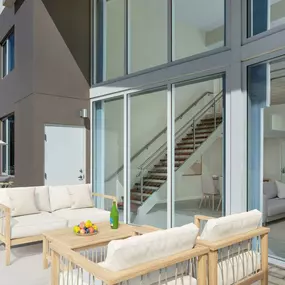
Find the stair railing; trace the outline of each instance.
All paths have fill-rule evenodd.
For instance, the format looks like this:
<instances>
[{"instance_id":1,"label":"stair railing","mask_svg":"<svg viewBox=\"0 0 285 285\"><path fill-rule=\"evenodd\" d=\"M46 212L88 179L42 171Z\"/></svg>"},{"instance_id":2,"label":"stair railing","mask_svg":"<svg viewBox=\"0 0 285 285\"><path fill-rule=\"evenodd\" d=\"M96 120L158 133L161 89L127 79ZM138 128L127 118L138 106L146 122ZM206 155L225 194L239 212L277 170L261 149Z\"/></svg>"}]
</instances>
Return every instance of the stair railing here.
<instances>
[{"instance_id":1,"label":"stair railing","mask_svg":"<svg viewBox=\"0 0 285 285\"><path fill-rule=\"evenodd\" d=\"M137 152L132 156L130 160L131 162L136 158L144 151L146 150L156 141L164 134L167 132L167 127L166 127L155 136L145 145ZM204 93L196 100L190 105L180 114L176 117L175 122L182 119L184 116L186 114L195 106L199 103L199 101L203 99L205 96L209 95L213 95L213 92L209 91L207 91ZM121 165L117 170L108 177L106 178L105 182L107 182L114 178L117 174L123 170L124 166L125 165Z\"/></svg>"},{"instance_id":2,"label":"stair railing","mask_svg":"<svg viewBox=\"0 0 285 285\"><path fill-rule=\"evenodd\" d=\"M189 120L181 127L179 129L175 134L175 142L180 141L185 134L189 131L189 128L192 128L193 134L193 153L196 149L196 126L199 121L209 110L213 109L214 123L214 130L216 130L218 126L217 123L217 104L220 103L223 97L223 89L218 94L201 109ZM167 150L167 141L150 157L142 164L138 167L139 171L137 177L140 177L140 183L141 205L143 202L143 189L144 179L145 173L147 173L150 166L153 166L154 162L160 158Z\"/></svg>"}]
</instances>

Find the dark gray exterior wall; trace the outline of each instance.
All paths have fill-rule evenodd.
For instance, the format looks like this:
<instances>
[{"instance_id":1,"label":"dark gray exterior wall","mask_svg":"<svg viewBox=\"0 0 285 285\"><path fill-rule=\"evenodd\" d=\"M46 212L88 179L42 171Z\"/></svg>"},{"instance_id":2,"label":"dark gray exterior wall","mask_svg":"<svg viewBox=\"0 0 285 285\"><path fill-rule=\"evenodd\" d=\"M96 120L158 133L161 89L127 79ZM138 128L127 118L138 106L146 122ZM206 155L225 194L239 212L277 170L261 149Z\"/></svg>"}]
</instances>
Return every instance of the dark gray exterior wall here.
<instances>
[{"instance_id":1,"label":"dark gray exterior wall","mask_svg":"<svg viewBox=\"0 0 285 285\"><path fill-rule=\"evenodd\" d=\"M59 16L52 13L61 11L52 10L48 11L42 0L26 0L14 16L14 9L5 9L0 16L0 38L4 37L12 26L15 25L15 69L6 77L0 81L0 119L10 113L15 113L15 185L23 186L34 185L43 185L44 181L44 124L53 124L85 126L86 122L79 115L80 110L84 108L89 109L89 83L86 79L89 75L89 68L86 63L87 61L89 66L89 47L83 47L80 43L80 39L74 39L71 50L68 45L71 41L63 38L62 34L68 34L68 28L63 32L59 30L61 26ZM87 145L86 168L87 182L89 179L89 172L90 160L89 127L87 127ZM64 22L70 17L74 18L74 9L67 6L60 19ZM79 34L81 29L84 35L89 28L88 20L77 26L77 33L73 33L75 38ZM85 13L77 18L85 17L90 19L90 11L79 9L78 13ZM75 1L50 1L55 3L64 2L72 6ZM69 29L71 36L73 28ZM58 20L53 21L53 16Z\"/></svg>"}]
</instances>

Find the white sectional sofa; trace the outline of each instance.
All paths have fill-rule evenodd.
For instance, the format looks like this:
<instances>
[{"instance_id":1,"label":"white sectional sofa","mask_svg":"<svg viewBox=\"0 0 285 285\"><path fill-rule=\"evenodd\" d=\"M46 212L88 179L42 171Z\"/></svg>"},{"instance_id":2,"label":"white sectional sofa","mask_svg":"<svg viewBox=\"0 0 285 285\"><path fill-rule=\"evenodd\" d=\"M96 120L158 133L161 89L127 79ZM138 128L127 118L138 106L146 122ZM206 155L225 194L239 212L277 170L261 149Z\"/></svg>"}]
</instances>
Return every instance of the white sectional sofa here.
<instances>
[{"instance_id":1,"label":"white sectional sofa","mask_svg":"<svg viewBox=\"0 0 285 285\"><path fill-rule=\"evenodd\" d=\"M4 243L6 247L6 264L10 265L10 249L12 245L24 244L42 240L42 233L47 231L59 229L66 227L71 227L89 219L95 223L109 221L109 212L95 207L93 196L99 196L116 201L115 197L92 193L91 184L84 184L80 185L50 186L30 187L8 188L0 188L0 242Z\"/></svg>"}]
</instances>

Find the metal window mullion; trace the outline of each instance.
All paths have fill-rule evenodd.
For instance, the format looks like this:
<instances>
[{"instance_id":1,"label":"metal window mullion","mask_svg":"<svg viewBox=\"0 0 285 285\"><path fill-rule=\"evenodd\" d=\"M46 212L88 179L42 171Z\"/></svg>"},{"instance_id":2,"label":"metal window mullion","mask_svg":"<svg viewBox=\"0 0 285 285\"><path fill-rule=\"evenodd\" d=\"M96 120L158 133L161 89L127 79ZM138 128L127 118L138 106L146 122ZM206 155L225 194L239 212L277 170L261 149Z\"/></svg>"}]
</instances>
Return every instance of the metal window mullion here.
<instances>
[{"instance_id":1,"label":"metal window mullion","mask_svg":"<svg viewBox=\"0 0 285 285\"><path fill-rule=\"evenodd\" d=\"M92 0L91 3L91 12L90 10L91 16L91 44L90 42L91 48L91 84L96 84L97 80L96 81L97 75L97 69L96 71L97 63L97 35L96 37L97 31L97 0Z\"/></svg>"},{"instance_id":2,"label":"metal window mullion","mask_svg":"<svg viewBox=\"0 0 285 285\"><path fill-rule=\"evenodd\" d=\"M174 32L173 25L174 25L173 20L173 0L168 0L167 5L167 56L168 62L172 62L173 58L174 60L173 53L174 44L173 39L173 30Z\"/></svg>"},{"instance_id":3,"label":"metal window mullion","mask_svg":"<svg viewBox=\"0 0 285 285\"><path fill-rule=\"evenodd\" d=\"M174 103L175 105L174 98L174 90L173 85L169 84L167 86L167 228L170 228L174 226L175 211L174 207L175 199L175 189L174 185L175 181L174 167L175 159L174 161L175 133L175 124Z\"/></svg>"},{"instance_id":4,"label":"metal window mullion","mask_svg":"<svg viewBox=\"0 0 285 285\"><path fill-rule=\"evenodd\" d=\"M8 117L5 121L6 127L6 144L7 142L6 149L6 171L5 171L8 175L9 173L9 166L10 162L9 155L10 144L9 129L8 130L9 126L9 122Z\"/></svg>"},{"instance_id":5,"label":"metal window mullion","mask_svg":"<svg viewBox=\"0 0 285 285\"><path fill-rule=\"evenodd\" d=\"M130 15L130 5L129 0L124 0L124 34L125 38L124 43L125 44L124 61L125 66L124 67L124 75L125 75L129 74L130 70Z\"/></svg>"},{"instance_id":6,"label":"metal window mullion","mask_svg":"<svg viewBox=\"0 0 285 285\"><path fill-rule=\"evenodd\" d=\"M107 11L107 0L102 0L103 2L103 38L103 43L102 41L103 47L103 81L105 81L107 77L107 41L107 16L108 18Z\"/></svg>"},{"instance_id":7,"label":"metal window mullion","mask_svg":"<svg viewBox=\"0 0 285 285\"><path fill-rule=\"evenodd\" d=\"M126 94L124 94L124 222L126 223L130 223L130 196L129 194L131 189L130 172L131 167L130 154L130 101L131 100L130 95Z\"/></svg>"}]
</instances>

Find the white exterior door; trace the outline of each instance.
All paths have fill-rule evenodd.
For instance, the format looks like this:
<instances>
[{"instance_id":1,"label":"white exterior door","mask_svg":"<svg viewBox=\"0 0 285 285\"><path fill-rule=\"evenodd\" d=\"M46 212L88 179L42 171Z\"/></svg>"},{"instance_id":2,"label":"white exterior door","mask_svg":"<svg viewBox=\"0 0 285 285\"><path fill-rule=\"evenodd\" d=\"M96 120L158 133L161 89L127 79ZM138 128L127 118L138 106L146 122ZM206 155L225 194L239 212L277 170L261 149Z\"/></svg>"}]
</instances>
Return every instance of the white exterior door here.
<instances>
[{"instance_id":1,"label":"white exterior door","mask_svg":"<svg viewBox=\"0 0 285 285\"><path fill-rule=\"evenodd\" d=\"M45 125L45 171L44 175L45 179L45 185L68 185L81 184L85 183L85 128L79 127L56 125Z\"/></svg>"}]
</instances>

